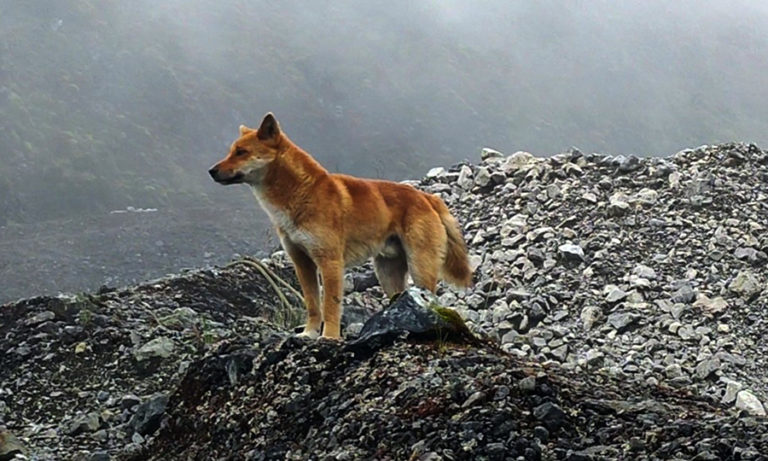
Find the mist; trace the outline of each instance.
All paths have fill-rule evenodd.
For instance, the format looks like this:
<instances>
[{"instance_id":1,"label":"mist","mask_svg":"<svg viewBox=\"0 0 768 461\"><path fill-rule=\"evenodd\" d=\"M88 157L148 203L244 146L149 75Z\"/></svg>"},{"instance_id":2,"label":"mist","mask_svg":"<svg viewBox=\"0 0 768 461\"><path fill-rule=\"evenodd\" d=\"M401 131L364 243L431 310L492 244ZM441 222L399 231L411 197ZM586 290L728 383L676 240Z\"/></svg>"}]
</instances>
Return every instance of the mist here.
<instances>
[{"instance_id":1,"label":"mist","mask_svg":"<svg viewBox=\"0 0 768 461\"><path fill-rule=\"evenodd\" d=\"M135 282L187 267L226 262L235 254L255 254L277 248L270 228L245 187L220 187L208 178L205 170L224 156L240 125L256 126L265 112L273 111L287 134L332 171L397 180L421 177L431 167L476 159L480 148L488 146L509 154L522 149L544 157L575 146L586 152L666 156L686 147L729 141L750 141L768 147L768 5L746 1L619 2L609 1L396 1L272 2L233 0L100 1L90 0L25 0L0 3L0 303L17 297Z\"/></svg>"}]
</instances>

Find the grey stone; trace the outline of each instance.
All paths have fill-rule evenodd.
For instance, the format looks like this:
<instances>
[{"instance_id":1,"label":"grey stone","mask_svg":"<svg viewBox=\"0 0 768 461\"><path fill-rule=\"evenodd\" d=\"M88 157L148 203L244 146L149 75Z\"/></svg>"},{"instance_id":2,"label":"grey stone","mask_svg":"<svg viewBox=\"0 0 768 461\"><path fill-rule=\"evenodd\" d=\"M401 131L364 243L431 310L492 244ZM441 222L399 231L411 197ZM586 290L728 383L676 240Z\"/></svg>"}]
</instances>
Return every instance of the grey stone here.
<instances>
[{"instance_id":1,"label":"grey stone","mask_svg":"<svg viewBox=\"0 0 768 461\"><path fill-rule=\"evenodd\" d=\"M640 318L640 316L636 314L625 312L616 312L609 315L606 321L617 330L621 333L637 322Z\"/></svg>"},{"instance_id":2,"label":"grey stone","mask_svg":"<svg viewBox=\"0 0 768 461\"><path fill-rule=\"evenodd\" d=\"M744 297L745 298L750 299L755 295L763 291L759 281L755 275L748 271L741 271L728 286L729 290Z\"/></svg>"},{"instance_id":3,"label":"grey stone","mask_svg":"<svg viewBox=\"0 0 768 461\"><path fill-rule=\"evenodd\" d=\"M605 354L601 351L597 349L589 349L586 354L585 359L587 364L591 366L598 366L602 364Z\"/></svg>"},{"instance_id":4,"label":"grey stone","mask_svg":"<svg viewBox=\"0 0 768 461\"><path fill-rule=\"evenodd\" d=\"M518 332L514 330L510 330L503 335L501 339L501 343L504 344L508 344L513 343L521 336Z\"/></svg>"},{"instance_id":5,"label":"grey stone","mask_svg":"<svg viewBox=\"0 0 768 461\"><path fill-rule=\"evenodd\" d=\"M135 413L129 422L129 426L136 432L142 435L149 435L153 433L159 428L162 415L164 414L169 399L167 395L163 394L157 394L152 396L143 403L139 405Z\"/></svg>"},{"instance_id":6,"label":"grey stone","mask_svg":"<svg viewBox=\"0 0 768 461\"><path fill-rule=\"evenodd\" d=\"M697 298L692 286L688 283L682 283L672 295L670 299L675 303L690 304Z\"/></svg>"},{"instance_id":7,"label":"grey stone","mask_svg":"<svg viewBox=\"0 0 768 461\"><path fill-rule=\"evenodd\" d=\"M605 299L608 303L613 304L618 303L628 297L628 293L615 286L610 285L605 288Z\"/></svg>"},{"instance_id":8,"label":"grey stone","mask_svg":"<svg viewBox=\"0 0 768 461\"><path fill-rule=\"evenodd\" d=\"M121 400L120 409L128 409L134 406L139 404L141 401L139 397L133 394L125 394Z\"/></svg>"},{"instance_id":9,"label":"grey stone","mask_svg":"<svg viewBox=\"0 0 768 461\"><path fill-rule=\"evenodd\" d=\"M642 264L638 264L633 270L633 274L641 278L649 280L656 280L657 276L656 272L652 268Z\"/></svg>"},{"instance_id":10,"label":"grey stone","mask_svg":"<svg viewBox=\"0 0 768 461\"><path fill-rule=\"evenodd\" d=\"M711 299L705 295L699 294L697 300L693 303L693 307L701 309L705 314L713 315L721 313L727 310L728 306L727 302L724 298L719 296Z\"/></svg>"},{"instance_id":11,"label":"grey stone","mask_svg":"<svg viewBox=\"0 0 768 461\"><path fill-rule=\"evenodd\" d=\"M474 183L473 177L473 173L470 167L463 165L459 171L459 175L457 179L457 183L462 189L467 190L471 189L473 187Z\"/></svg>"},{"instance_id":12,"label":"grey stone","mask_svg":"<svg viewBox=\"0 0 768 461\"><path fill-rule=\"evenodd\" d=\"M133 353L137 361L143 361L154 357L167 358L174 352L175 346L174 342L169 338L162 336L155 338L142 346Z\"/></svg>"},{"instance_id":13,"label":"grey stone","mask_svg":"<svg viewBox=\"0 0 768 461\"><path fill-rule=\"evenodd\" d=\"M25 323L28 326L33 326L55 319L55 313L51 311L44 311L34 315L26 320Z\"/></svg>"},{"instance_id":14,"label":"grey stone","mask_svg":"<svg viewBox=\"0 0 768 461\"><path fill-rule=\"evenodd\" d=\"M550 353L551 356L561 362L563 362L566 360L568 352L568 347L567 343L562 345L554 348Z\"/></svg>"},{"instance_id":15,"label":"grey stone","mask_svg":"<svg viewBox=\"0 0 768 461\"><path fill-rule=\"evenodd\" d=\"M558 251L561 257L566 260L580 262L584 261L585 257L583 249L579 245L571 244L563 244L558 247Z\"/></svg>"},{"instance_id":16,"label":"grey stone","mask_svg":"<svg viewBox=\"0 0 768 461\"><path fill-rule=\"evenodd\" d=\"M476 171L474 177L474 184L479 187L485 187L491 183L491 176L487 168L483 167L479 167Z\"/></svg>"},{"instance_id":17,"label":"grey stone","mask_svg":"<svg viewBox=\"0 0 768 461\"><path fill-rule=\"evenodd\" d=\"M479 390L468 397L462 405L462 408L467 408L475 405L475 404L484 402L488 396L483 392Z\"/></svg>"},{"instance_id":18,"label":"grey stone","mask_svg":"<svg viewBox=\"0 0 768 461\"><path fill-rule=\"evenodd\" d=\"M682 339L686 341L696 338L695 330L689 325L681 325L677 330L677 335Z\"/></svg>"},{"instance_id":19,"label":"grey stone","mask_svg":"<svg viewBox=\"0 0 768 461\"><path fill-rule=\"evenodd\" d=\"M536 385L536 378L533 376L528 376L521 379L518 384L519 389L524 392L531 393L535 391Z\"/></svg>"},{"instance_id":20,"label":"grey stone","mask_svg":"<svg viewBox=\"0 0 768 461\"><path fill-rule=\"evenodd\" d=\"M415 287L411 287L403 293L386 309L375 314L366 321L361 330L358 338L347 343L350 347L371 348L377 348L393 341L405 333L415 337L437 337L470 342L476 341L474 335L469 331L460 315L454 309L442 308L439 314L437 299L431 292Z\"/></svg>"},{"instance_id":21,"label":"grey stone","mask_svg":"<svg viewBox=\"0 0 768 461\"><path fill-rule=\"evenodd\" d=\"M581 312L580 318L583 324L585 330L590 330L599 319L602 315L601 309L595 306L588 305L583 308Z\"/></svg>"},{"instance_id":22,"label":"grey stone","mask_svg":"<svg viewBox=\"0 0 768 461\"><path fill-rule=\"evenodd\" d=\"M535 418L540 421L550 430L556 430L562 426L566 421L567 417L564 411L557 405L551 402L546 402L536 407L535 406L533 413Z\"/></svg>"},{"instance_id":23,"label":"grey stone","mask_svg":"<svg viewBox=\"0 0 768 461\"><path fill-rule=\"evenodd\" d=\"M535 162L535 157L528 152L518 151L511 155L501 164L501 168L508 174L512 174L531 165Z\"/></svg>"},{"instance_id":24,"label":"grey stone","mask_svg":"<svg viewBox=\"0 0 768 461\"><path fill-rule=\"evenodd\" d=\"M734 256L739 259L745 260L754 265L760 264L764 264L768 258L768 256L765 252L757 250L751 247L739 247L734 252Z\"/></svg>"},{"instance_id":25,"label":"grey stone","mask_svg":"<svg viewBox=\"0 0 768 461\"><path fill-rule=\"evenodd\" d=\"M538 438L540 441L545 442L549 439L549 432L545 427L541 426L536 426L533 431L534 437Z\"/></svg>"},{"instance_id":26,"label":"grey stone","mask_svg":"<svg viewBox=\"0 0 768 461\"><path fill-rule=\"evenodd\" d=\"M0 428L0 460L27 459L24 457L19 457L27 455L27 449L15 435L8 431Z\"/></svg>"},{"instance_id":27,"label":"grey stone","mask_svg":"<svg viewBox=\"0 0 768 461\"><path fill-rule=\"evenodd\" d=\"M427 178L435 178L444 175L446 170L442 167L436 167L429 170L426 175Z\"/></svg>"},{"instance_id":28,"label":"grey stone","mask_svg":"<svg viewBox=\"0 0 768 461\"><path fill-rule=\"evenodd\" d=\"M665 368L665 373L666 377L672 379L681 377L686 376L683 374L682 367L677 363L672 363Z\"/></svg>"},{"instance_id":29,"label":"grey stone","mask_svg":"<svg viewBox=\"0 0 768 461\"><path fill-rule=\"evenodd\" d=\"M728 404L735 402L738 393L743 389L743 385L739 382L731 379L726 379L726 389L722 401L723 403Z\"/></svg>"},{"instance_id":30,"label":"grey stone","mask_svg":"<svg viewBox=\"0 0 768 461\"><path fill-rule=\"evenodd\" d=\"M609 216L614 216L619 217L625 215L631 211L631 207L627 200L626 196L620 193L617 193L610 197L609 202L607 209Z\"/></svg>"},{"instance_id":31,"label":"grey stone","mask_svg":"<svg viewBox=\"0 0 768 461\"><path fill-rule=\"evenodd\" d=\"M658 199L658 193L654 190L646 188L640 190L636 195L636 200L640 203L646 205L651 205L655 204Z\"/></svg>"},{"instance_id":32,"label":"grey stone","mask_svg":"<svg viewBox=\"0 0 768 461\"><path fill-rule=\"evenodd\" d=\"M68 424L65 430L66 434L74 436L86 432L94 432L98 430L100 426L100 417L98 413L93 412L77 417Z\"/></svg>"},{"instance_id":33,"label":"grey stone","mask_svg":"<svg viewBox=\"0 0 768 461\"><path fill-rule=\"evenodd\" d=\"M715 356L708 359L703 360L696 366L695 371L695 376L700 380L704 380L706 379L720 369L721 363L718 357Z\"/></svg>"},{"instance_id":34,"label":"grey stone","mask_svg":"<svg viewBox=\"0 0 768 461\"><path fill-rule=\"evenodd\" d=\"M360 322L355 322L348 325L345 330L345 336L350 337L355 337L359 336L359 335L362 330L364 324Z\"/></svg>"},{"instance_id":35,"label":"grey stone","mask_svg":"<svg viewBox=\"0 0 768 461\"><path fill-rule=\"evenodd\" d=\"M94 452L89 456L88 461L110 461L110 456L108 452L104 451L98 451Z\"/></svg>"},{"instance_id":36,"label":"grey stone","mask_svg":"<svg viewBox=\"0 0 768 461\"><path fill-rule=\"evenodd\" d=\"M486 161L488 160L503 159L505 155L498 151L491 148L486 147L481 149L481 160Z\"/></svg>"}]
</instances>

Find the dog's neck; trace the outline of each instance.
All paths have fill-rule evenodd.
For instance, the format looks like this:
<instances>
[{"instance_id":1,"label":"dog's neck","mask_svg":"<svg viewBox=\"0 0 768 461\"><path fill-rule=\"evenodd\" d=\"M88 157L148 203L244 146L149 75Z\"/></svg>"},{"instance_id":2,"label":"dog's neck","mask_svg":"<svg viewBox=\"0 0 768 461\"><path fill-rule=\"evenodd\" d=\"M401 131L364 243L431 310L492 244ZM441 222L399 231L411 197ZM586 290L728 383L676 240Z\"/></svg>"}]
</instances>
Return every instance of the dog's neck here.
<instances>
[{"instance_id":1,"label":"dog's neck","mask_svg":"<svg viewBox=\"0 0 768 461\"><path fill-rule=\"evenodd\" d=\"M282 135L280 142L280 154L260 172L256 178L249 182L255 195L263 205L265 200L269 202L286 204L291 202L291 198L310 193L311 187L321 178L328 175L328 171L306 152L291 142L286 136Z\"/></svg>"}]
</instances>

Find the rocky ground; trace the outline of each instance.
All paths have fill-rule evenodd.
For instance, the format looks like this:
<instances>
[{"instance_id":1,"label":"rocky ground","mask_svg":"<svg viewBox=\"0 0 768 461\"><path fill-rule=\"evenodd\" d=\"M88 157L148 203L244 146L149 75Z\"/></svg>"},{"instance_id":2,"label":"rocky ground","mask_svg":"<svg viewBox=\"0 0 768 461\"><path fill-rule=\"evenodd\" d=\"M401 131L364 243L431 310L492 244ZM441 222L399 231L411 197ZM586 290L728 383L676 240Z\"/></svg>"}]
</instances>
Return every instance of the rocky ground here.
<instances>
[{"instance_id":1,"label":"rocky ground","mask_svg":"<svg viewBox=\"0 0 768 461\"><path fill-rule=\"evenodd\" d=\"M270 282L253 261L189 272L137 286L84 295L37 298L0 306L0 460L22 452L30 459L672 459L768 459L766 342L768 259L768 153L745 143L687 149L667 158L640 159L568 152L543 160L521 152L508 156L486 149L479 164L432 170L417 186L441 195L462 221L476 271L474 288L464 293L441 287L438 303L455 308L480 340L402 335L385 341L369 339L367 317L388 304L366 266L347 278L345 343L296 340L288 332L301 313L286 308L272 284L285 293L287 303L298 301L277 281ZM290 267L279 252L264 263L281 278L295 285Z\"/></svg>"}]
</instances>

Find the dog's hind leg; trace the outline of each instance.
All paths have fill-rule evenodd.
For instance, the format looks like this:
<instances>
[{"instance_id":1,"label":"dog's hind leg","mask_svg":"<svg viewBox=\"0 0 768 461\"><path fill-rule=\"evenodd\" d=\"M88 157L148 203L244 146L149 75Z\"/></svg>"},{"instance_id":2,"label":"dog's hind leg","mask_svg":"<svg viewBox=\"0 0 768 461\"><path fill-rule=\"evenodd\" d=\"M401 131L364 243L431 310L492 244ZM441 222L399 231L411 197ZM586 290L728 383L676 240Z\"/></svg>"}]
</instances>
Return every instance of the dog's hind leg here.
<instances>
[{"instance_id":1,"label":"dog's hind leg","mask_svg":"<svg viewBox=\"0 0 768 461\"><path fill-rule=\"evenodd\" d=\"M418 218L408 223L406 233L401 237L407 258L408 269L415 284L420 287L431 291L435 293L441 269L445 256L447 237L444 228L440 222L438 214Z\"/></svg>"},{"instance_id":2,"label":"dog's hind leg","mask_svg":"<svg viewBox=\"0 0 768 461\"><path fill-rule=\"evenodd\" d=\"M389 257L381 255L374 257L374 270L377 278L386 295L391 298L396 294L403 292L406 287L406 279L408 271L408 266L405 254L401 253L393 257Z\"/></svg>"}]
</instances>

